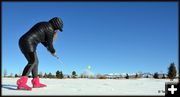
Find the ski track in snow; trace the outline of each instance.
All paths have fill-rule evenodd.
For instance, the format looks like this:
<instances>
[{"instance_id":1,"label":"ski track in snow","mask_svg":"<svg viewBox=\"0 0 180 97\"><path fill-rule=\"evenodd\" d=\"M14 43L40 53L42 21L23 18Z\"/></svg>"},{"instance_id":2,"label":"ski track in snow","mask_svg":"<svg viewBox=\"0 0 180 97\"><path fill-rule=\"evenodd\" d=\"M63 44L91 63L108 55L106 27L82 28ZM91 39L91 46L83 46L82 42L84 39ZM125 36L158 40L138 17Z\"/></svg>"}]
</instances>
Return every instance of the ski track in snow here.
<instances>
[{"instance_id":1,"label":"ski track in snow","mask_svg":"<svg viewBox=\"0 0 180 97\"><path fill-rule=\"evenodd\" d=\"M47 85L47 87L43 88L33 88L32 91L16 90L17 87L16 82L18 78L2 78L2 84L1 88L2 92L2 95L128 95L132 96L137 95L158 95L163 96L166 94L162 92L160 93L158 93L159 89L161 91L165 91L165 82L170 82L170 80L166 79L153 79L149 78L131 79L47 79L42 78L41 81L43 83ZM32 86L31 82L32 78L29 78L27 84L30 86ZM178 82L177 78L174 82Z\"/></svg>"}]
</instances>

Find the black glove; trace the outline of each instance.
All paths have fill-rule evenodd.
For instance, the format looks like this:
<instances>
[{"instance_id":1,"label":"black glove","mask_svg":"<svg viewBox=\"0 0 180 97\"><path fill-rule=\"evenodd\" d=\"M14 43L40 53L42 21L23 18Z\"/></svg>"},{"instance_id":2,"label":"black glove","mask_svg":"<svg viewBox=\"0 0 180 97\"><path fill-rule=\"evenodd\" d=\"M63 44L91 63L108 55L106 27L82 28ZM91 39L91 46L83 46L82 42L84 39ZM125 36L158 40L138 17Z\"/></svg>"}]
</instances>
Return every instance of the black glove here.
<instances>
[{"instance_id":1,"label":"black glove","mask_svg":"<svg viewBox=\"0 0 180 97\"><path fill-rule=\"evenodd\" d=\"M57 58L58 59L60 58L55 54L57 53L51 53L52 55L53 56Z\"/></svg>"}]
</instances>

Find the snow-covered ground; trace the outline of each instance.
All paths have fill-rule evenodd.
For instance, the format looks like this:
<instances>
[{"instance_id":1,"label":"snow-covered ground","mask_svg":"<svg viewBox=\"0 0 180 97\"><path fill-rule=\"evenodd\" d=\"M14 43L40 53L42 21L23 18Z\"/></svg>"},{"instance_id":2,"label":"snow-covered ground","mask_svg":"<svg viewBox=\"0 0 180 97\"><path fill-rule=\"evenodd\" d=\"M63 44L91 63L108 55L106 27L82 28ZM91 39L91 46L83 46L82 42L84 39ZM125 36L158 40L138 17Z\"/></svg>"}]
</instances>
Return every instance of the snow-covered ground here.
<instances>
[{"instance_id":1,"label":"snow-covered ground","mask_svg":"<svg viewBox=\"0 0 180 97\"><path fill-rule=\"evenodd\" d=\"M47 87L43 88L33 88L32 91L16 90L17 86L16 85L16 80L19 78L2 78L2 83L1 89L2 91L2 95L158 95L163 96L166 94L165 93L161 91L165 91L165 82L169 82L169 80L165 79L152 79L148 78L136 79L41 79L41 82L48 85ZM31 77L28 81L28 85L31 86ZM175 81L176 82L178 82L177 78Z\"/></svg>"}]
</instances>

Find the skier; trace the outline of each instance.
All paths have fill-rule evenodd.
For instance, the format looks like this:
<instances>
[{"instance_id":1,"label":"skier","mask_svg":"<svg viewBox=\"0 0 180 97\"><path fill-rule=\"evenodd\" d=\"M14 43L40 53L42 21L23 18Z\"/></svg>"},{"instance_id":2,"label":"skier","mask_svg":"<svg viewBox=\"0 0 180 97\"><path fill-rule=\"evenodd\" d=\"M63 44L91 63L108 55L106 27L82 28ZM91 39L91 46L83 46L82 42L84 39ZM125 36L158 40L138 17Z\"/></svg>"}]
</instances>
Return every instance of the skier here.
<instances>
[{"instance_id":1,"label":"skier","mask_svg":"<svg viewBox=\"0 0 180 97\"><path fill-rule=\"evenodd\" d=\"M56 36L56 34L58 30L62 32L63 24L63 20L62 22L61 18L55 17L46 22L40 22L35 25L26 33L19 39L19 46L21 51L24 55L28 62L28 63L25 67L22 74L21 78L17 80L17 89L20 90L31 90L32 88L27 85L28 77L28 76L32 71L32 76L33 78L31 82L34 88L46 87L46 85L45 84L41 84L38 75L38 60L36 52L36 48L39 43L43 44L47 49L53 56L56 56L56 54L55 50L53 46L53 40Z\"/></svg>"}]
</instances>

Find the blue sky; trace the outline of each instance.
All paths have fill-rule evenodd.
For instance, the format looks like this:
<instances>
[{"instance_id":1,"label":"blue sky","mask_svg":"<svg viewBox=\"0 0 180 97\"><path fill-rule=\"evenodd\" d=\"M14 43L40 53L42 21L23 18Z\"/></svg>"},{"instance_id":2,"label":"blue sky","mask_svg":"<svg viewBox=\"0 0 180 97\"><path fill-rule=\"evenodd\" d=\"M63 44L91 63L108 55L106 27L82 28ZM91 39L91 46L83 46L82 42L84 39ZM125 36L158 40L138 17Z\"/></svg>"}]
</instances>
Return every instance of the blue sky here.
<instances>
[{"instance_id":1,"label":"blue sky","mask_svg":"<svg viewBox=\"0 0 180 97\"><path fill-rule=\"evenodd\" d=\"M58 33L58 36L54 44L57 54L59 55L66 65L62 65L56 58L52 57L50 53L40 44L38 45L37 50L39 61L39 72L51 72L55 75L56 70L62 70L66 74L70 74L74 69L79 74L86 70L89 64L91 67L91 71L96 74L99 73L105 74L114 72L119 73L146 72L167 72L168 65L173 61L178 69L178 2L3 2L2 5L2 72L5 68L10 73L12 72L13 74L22 72L27 62L20 50L18 46L18 39L32 27L35 23L42 21L47 21L56 16L61 17L64 22L64 29L63 33Z\"/></svg>"}]
</instances>

